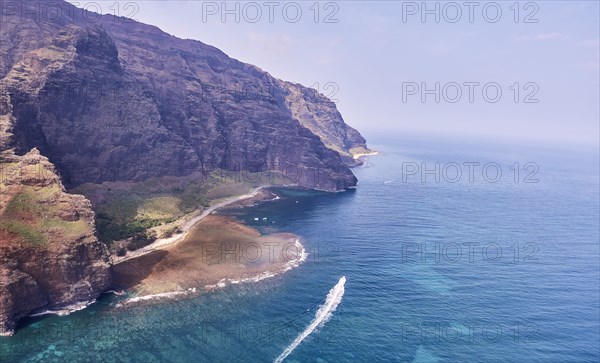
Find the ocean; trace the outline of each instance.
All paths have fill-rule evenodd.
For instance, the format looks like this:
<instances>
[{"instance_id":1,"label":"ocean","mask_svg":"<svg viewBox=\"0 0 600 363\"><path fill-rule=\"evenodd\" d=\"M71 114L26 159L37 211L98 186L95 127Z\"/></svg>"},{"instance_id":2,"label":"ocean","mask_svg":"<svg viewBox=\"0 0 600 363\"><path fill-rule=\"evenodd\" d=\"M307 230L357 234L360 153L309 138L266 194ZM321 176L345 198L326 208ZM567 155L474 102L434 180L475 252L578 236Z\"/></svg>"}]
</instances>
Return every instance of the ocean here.
<instances>
[{"instance_id":1,"label":"ocean","mask_svg":"<svg viewBox=\"0 0 600 363\"><path fill-rule=\"evenodd\" d=\"M299 235L309 255L304 263L290 272L257 282L230 285L214 292L120 308L116 307L123 297L107 294L86 309L64 316L29 317L13 337L0 337L0 362L321 362L596 362L600 361L599 187L597 150L572 151L527 145L514 146L394 138L378 140L371 146L382 153L354 171L360 181L357 190L334 194L276 188L280 199L241 210L225 211L264 232L290 232Z\"/></svg>"}]
</instances>

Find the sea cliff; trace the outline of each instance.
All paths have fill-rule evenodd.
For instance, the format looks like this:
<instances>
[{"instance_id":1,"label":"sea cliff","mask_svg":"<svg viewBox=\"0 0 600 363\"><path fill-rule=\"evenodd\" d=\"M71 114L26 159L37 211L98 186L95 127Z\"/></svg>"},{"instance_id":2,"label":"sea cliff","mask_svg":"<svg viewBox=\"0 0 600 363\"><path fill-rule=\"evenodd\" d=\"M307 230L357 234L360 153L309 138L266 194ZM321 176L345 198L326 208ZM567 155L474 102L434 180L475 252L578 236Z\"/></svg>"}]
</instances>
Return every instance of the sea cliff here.
<instances>
[{"instance_id":1,"label":"sea cliff","mask_svg":"<svg viewBox=\"0 0 600 363\"><path fill-rule=\"evenodd\" d=\"M10 333L20 318L41 309L59 309L71 304L93 300L111 285L106 245L98 240L92 204L85 197L67 192L83 186L134 184L167 177L174 186L179 178L209 180L222 171L272 175L283 184L337 192L357 185L357 180L350 169L358 163L353 157L370 151L360 133L346 124L333 102L317 92L301 85L277 79L258 67L235 60L216 48L198 41L179 39L153 26L114 16L92 14L63 1L52 2L64 11L49 15L44 10L48 2L12 1L4 7L0 35L0 163L2 170L0 197L0 333ZM112 221L111 216L104 214L104 221Z\"/></svg>"}]
</instances>

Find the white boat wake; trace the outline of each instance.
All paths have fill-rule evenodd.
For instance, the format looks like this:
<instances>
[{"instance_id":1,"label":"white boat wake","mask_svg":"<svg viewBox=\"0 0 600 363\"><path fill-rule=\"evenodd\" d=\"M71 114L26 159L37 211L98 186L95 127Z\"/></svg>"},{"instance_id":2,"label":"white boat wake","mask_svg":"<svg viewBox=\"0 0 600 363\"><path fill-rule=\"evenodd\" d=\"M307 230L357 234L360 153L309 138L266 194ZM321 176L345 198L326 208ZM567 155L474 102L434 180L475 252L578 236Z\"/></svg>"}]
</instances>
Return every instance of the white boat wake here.
<instances>
[{"instance_id":1,"label":"white boat wake","mask_svg":"<svg viewBox=\"0 0 600 363\"><path fill-rule=\"evenodd\" d=\"M330 319L333 313L341 302L344 294L344 287L346 280L345 276L342 276L336 285L329 291L324 304L319 307L313 320L309 325L274 361L274 363L280 363L291 354L293 350L299 346L305 338L309 336L317 327L322 326Z\"/></svg>"}]
</instances>

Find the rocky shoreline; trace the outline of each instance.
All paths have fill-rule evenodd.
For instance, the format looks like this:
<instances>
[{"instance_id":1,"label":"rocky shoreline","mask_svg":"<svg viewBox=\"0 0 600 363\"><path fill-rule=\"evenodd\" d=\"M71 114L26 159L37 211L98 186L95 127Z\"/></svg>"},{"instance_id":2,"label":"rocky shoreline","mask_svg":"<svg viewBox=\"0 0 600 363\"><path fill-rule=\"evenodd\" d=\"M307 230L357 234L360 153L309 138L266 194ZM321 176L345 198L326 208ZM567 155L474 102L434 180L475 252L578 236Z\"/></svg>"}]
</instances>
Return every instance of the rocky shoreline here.
<instances>
[{"instance_id":1,"label":"rocky shoreline","mask_svg":"<svg viewBox=\"0 0 600 363\"><path fill-rule=\"evenodd\" d=\"M155 242L142 252L122 259L112 267L114 288L133 295L133 301L145 301L153 298L170 297L218 288L242 282L259 281L286 271L302 263L307 256L298 236L290 233L278 233L265 235L233 218L212 214L222 208L242 208L273 199L270 193L266 192L266 186L253 189L252 193L230 198L206 210L200 215L188 221L183 228L185 232L175 238Z\"/></svg>"},{"instance_id":2,"label":"rocky shoreline","mask_svg":"<svg viewBox=\"0 0 600 363\"><path fill-rule=\"evenodd\" d=\"M188 237L181 242L149 255L144 255L125 262L115 267L113 274L114 285L122 290L129 297L120 306L142 301L145 302L211 291L233 284L256 282L284 273L304 262L307 254L298 236L288 233L281 233L262 235L255 230L231 218L219 216L211 216L196 225Z\"/></svg>"},{"instance_id":3,"label":"rocky shoreline","mask_svg":"<svg viewBox=\"0 0 600 363\"><path fill-rule=\"evenodd\" d=\"M0 289L3 293L3 300L0 309L1 336L9 336L13 334L19 320L24 317L50 314L64 315L83 309L92 304L103 293L113 290L118 294L130 296L121 306L137 302L147 302L218 289L229 284L257 281L285 272L303 262L307 256L297 236L285 232L263 236L256 230L232 218L213 215L222 208L242 208L275 199L267 186L260 186L253 189L250 193L227 198L204 210L185 217L181 225L182 233L167 239L160 239L138 251L134 251L122 257L109 256L105 247L94 237L93 244L103 247L103 272L98 276L104 276L102 284L92 291L76 294L57 302L36 299L39 289L27 289L28 285L37 286L37 281L29 281L28 275L16 280L5 267L15 263L7 260L16 256L6 254L9 245L5 239L0 244L0 259L4 261L0 273ZM60 184L48 160L34 150L26 158L26 164L45 170L37 186L48 185L48 177ZM218 250L227 249L223 241L236 244L239 255L221 261ZM261 254L260 258L248 259L247 252L266 247L271 248L268 254ZM12 305L6 304L7 296L14 301ZM210 257L206 253L208 245L213 252ZM30 305L16 304L22 300L28 301ZM89 224L93 229L93 211L91 217ZM17 244L12 250L23 248ZM40 255L36 250L31 256Z\"/></svg>"},{"instance_id":4,"label":"rocky shoreline","mask_svg":"<svg viewBox=\"0 0 600 363\"><path fill-rule=\"evenodd\" d=\"M13 156L12 161L10 169L4 168L4 175L0 181L2 194L0 227L0 335L11 335L20 319L33 313L48 310L61 310L74 304L92 301L109 288L111 279L107 247L95 237L94 216L90 203L84 196L67 194L52 164L35 149L24 156Z\"/></svg>"}]
</instances>

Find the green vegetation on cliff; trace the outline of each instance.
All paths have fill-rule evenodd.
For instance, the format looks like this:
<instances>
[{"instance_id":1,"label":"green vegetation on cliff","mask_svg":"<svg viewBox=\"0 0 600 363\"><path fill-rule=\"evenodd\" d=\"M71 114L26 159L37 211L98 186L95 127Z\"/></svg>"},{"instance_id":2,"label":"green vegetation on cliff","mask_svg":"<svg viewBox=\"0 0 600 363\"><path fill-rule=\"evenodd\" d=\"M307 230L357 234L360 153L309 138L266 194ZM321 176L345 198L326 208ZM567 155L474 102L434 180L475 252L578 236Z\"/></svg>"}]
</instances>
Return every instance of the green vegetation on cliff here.
<instances>
[{"instance_id":1,"label":"green vegetation on cliff","mask_svg":"<svg viewBox=\"0 0 600 363\"><path fill-rule=\"evenodd\" d=\"M65 205L56 202L60 197L62 190L61 186L54 183L37 185L10 185L16 180L23 178L30 180L34 177L45 178L39 165L22 165L13 163L11 173L5 176L0 185L4 192L13 189L12 195L7 194L3 195L7 201L0 213L0 231L16 236L20 241L34 245L45 245L51 235L67 239L76 237L92 229L85 221L72 214L72 211L65 211Z\"/></svg>"},{"instance_id":2,"label":"green vegetation on cliff","mask_svg":"<svg viewBox=\"0 0 600 363\"><path fill-rule=\"evenodd\" d=\"M266 178L262 175L246 173L246 177L210 175L206 177L196 174L186 177L171 177L153 178L143 182L135 183L121 183L85 184L76 188L72 192L85 195L91 201L96 212L96 223L97 233L100 240L110 246L113 242L127 239L138 240L143 240L148 237L149 229L160 226L164 226L158 234L159 238L172 235L177 230L178 226L176 221L188 214L208 207L211 203L220 199L246 193L255 186L278 183L282 184L281 179Z\"/></svg>"}]
</instances>

